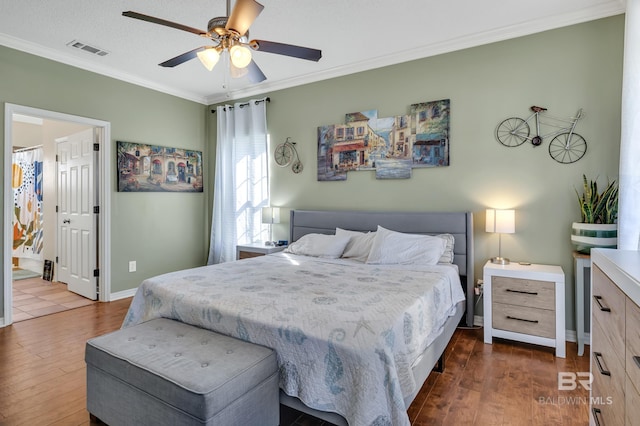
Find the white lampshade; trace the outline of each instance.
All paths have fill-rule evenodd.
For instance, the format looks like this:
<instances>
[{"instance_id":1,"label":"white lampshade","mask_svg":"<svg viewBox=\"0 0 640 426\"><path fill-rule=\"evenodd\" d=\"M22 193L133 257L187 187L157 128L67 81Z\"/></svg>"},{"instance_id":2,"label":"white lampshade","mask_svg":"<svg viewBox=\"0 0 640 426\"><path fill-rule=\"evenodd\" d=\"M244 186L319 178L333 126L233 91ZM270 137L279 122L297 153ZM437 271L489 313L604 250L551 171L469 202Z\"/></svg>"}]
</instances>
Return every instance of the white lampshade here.
<instances>
[{"instance_id":1,"label":"white lampshade","mask_svg":"<svg viewBox=\"0 0 640 426\"><path fill-rule=\"evenodd\" d=\"M235 67L240 68L244 68L248 66L252 59L252 55L250 49L244 46L240 45L235 45L230 48L229 52L231 61Z\"/></svg>"},{"instance_id":2,"label":"white lampshade","mask_svg":"<svg viewBox=\"0 0 640 426\"><path fill-rule=\"evenodd\" d=\"M212 70L219 60L220 56L219 52L214 48L205 48L204 50L197 52L197 55L202 64L210 71Z\"/></svg>"},{"instance_id":3,"label":"white lampshade","mask_svg":"<svg viewBox=\"0 0 640 426\"><path fill-rule=\"evenodd\" d=\"M510 210L488 209L486 211L486 232L494 233L515 233L515 210L509 209Z\"/></svg>"},{"instance_id":4,"label":"white lampshade","mask_svg":"<svg viewBox=\"0 0 640 426\"><path fill-rule=\"evenodd\" d=\"M262 207L262 223L267 224L276 224L280 223L280 207Z\"/></svg>"}]
</instances>

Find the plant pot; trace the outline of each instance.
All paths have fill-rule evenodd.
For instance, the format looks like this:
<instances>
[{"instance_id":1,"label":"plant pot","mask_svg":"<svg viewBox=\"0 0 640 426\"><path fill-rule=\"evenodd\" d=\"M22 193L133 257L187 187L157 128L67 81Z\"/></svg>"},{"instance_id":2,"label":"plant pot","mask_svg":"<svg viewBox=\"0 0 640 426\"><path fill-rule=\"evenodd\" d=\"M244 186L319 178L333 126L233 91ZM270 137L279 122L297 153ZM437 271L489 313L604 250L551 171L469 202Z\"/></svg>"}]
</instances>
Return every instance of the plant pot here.
<instances>
[{"instance_id":1,"label":"plant pot","mask_svg":"<svg viewBox=\"0 0 640 426\"><path fill-rule=\"evenodd\" d=\"M617 248L617 224L595 224L574 222L572 225L571 242L575 245L578 252L586 254L590 253L591 248L597 247L602 248Z\"/></svg>"}]
</instances>

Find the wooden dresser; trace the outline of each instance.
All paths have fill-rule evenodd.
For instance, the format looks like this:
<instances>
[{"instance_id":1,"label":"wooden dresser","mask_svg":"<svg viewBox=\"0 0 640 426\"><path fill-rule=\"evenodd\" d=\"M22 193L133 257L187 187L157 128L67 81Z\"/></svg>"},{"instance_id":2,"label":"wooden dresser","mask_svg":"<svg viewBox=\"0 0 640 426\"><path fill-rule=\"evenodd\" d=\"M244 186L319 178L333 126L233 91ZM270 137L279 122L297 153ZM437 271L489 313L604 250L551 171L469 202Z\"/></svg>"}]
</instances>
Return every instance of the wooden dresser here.
<instances>
[{"instance_id":1,"label":"wooden dresser","mask_svg":"<svg viewBox=\"0 0 640 426\"><path fill-rule=\"evenodd\" d=\"M640 252L608 249L593 249L591 255L592 264L591 347L591 373L593 377L590 402L590 425L636 425L640 418L640 306Z\"/></svg>"}]
</instances>

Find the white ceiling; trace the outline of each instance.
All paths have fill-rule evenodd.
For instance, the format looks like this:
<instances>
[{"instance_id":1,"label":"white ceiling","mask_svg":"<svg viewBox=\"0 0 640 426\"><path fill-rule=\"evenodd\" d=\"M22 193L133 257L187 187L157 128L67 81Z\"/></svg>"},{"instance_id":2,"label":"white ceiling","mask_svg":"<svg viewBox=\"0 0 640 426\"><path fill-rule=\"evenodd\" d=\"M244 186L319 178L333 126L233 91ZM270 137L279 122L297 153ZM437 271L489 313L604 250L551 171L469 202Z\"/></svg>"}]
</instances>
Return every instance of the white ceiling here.
<instances>
[{"instance_id":1,"label":"white ceiling","mask_svg":"<svg viewBox=\"0 0 640 426\"><path fill-rule=\"evenodd\" d=\"M318 63L262 52L254 52L253 57L268 79L254 85L245 78L230 81L228 90L224 88L226 71L220 62L210 73L195 59L173 68L163 68L156 64L206 44L205 40L191 33L121 16L122 12L129 10L206 30L209 18L226 15L226 0L72 0L54 1L32 0L0 0L0 44L57 61L205 104L254 95L389 65L619 14L625 11L625 0L299 0L261 1L265 8L250 29L250 37L320 49L324 54ZM74 39L110 53L105 56L97 56L66 45Z\"/></svg>"}]
</instances>

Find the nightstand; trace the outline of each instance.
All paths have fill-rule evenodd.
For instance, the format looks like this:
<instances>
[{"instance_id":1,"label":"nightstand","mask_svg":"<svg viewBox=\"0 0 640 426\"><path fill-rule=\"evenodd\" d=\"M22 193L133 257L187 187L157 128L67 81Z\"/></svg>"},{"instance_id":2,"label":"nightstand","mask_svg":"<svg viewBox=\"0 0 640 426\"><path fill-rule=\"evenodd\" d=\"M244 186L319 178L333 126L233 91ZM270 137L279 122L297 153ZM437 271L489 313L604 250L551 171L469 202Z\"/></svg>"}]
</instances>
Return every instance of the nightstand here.
<instances>
[{"instance_id":1,"label":"nightstand","mask_svg":"<svg viewBox=\"0 0 640 426\"><path fill-rule=\"evenodd\" d=\"M565 277L561 266L536 264L524 265L515 262L505 265L494 264L488 261L483 268L484 290L484 342L491 345L493 336L502 338L551 347L555 347L557 357L564 358L566 350L565 335Z\"/></svg>"},{"instance_id":2,"label":"nightstand","mask_svg":"<svg viewBox=\"0 0 640 426\"><path fill-rule=\"evenodd\" d=\"M236 248L236 260L251 258L279 252L285 249L288 246L267 246L262 243L255 243L251 244L247 244L239 245Z\"/></svg>"}]
</instances>

